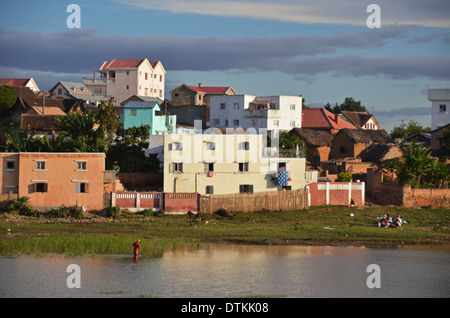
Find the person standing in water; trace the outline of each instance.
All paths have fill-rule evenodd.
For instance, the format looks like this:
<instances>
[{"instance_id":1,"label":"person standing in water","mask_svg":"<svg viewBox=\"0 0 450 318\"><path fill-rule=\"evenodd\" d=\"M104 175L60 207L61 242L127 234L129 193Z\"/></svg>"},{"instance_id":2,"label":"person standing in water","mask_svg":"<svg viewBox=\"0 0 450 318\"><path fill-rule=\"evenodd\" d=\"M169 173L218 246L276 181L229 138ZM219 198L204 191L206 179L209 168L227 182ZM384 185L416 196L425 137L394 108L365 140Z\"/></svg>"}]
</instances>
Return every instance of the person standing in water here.
<instances>
[{"instance_id":1,"label":"person standing in water","mask_svg":"<svg viewBox=\"0 0 450 318\"><path fill-rule=\"evenodd\" d=\"M139 252L140 244L140 240L138 239L134 244L133 242L134 251L134 255L135 257L138 256Z\"/></svg>"}]
</instances>

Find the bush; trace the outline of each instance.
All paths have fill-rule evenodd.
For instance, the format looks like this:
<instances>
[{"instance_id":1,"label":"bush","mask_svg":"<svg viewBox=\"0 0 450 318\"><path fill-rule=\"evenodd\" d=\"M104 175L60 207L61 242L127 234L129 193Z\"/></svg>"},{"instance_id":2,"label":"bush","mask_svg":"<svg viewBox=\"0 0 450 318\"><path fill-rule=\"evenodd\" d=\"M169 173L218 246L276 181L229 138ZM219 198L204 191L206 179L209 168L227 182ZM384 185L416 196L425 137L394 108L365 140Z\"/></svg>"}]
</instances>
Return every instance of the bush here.
<instances>
[{"instance_id":1,"label":"bush","mask_svg":"<svg viewBox=\"0 0 450 318\"><path fill-rule=\"evenodd\" d=\"M153 210L149 209L146 209L142 211L142 215L145 217L148 217L153 216Z\"/></svg>"},{"instance_id":2,"label":"bush","mask_svg":"<svg viewBox=\"0 0 450 318\"><path fill-rule=\"evenodd\" d=\"M115 206L116 207L107 207L105 210L106 216L110 218L117 218L121 216L121 211L119 207Z\"/></svg>"},{"instance_id":3,"label":"bush","mask_svg":"<svg viewBox=\"0 0 450 318\"><path fill-rule=\"evenodd\" d=\"M159 210L161 211L156 211L152 214L156 217L163 217L165 216L165 212L164 209Z\"/></svg>"},{"instance_id":4,"label":"bush","mask_svg":"<svg viewBox=\"0 0 450 318\"><path fill-rule=\"evenodd\" d=\"M38 211L32 208L29 202L30 201L29 197L25 196L22 196L15 200L10 201L7 207L6 211L9 213L16 213L20 215L31 216L37 216L39 215Z\"/></svg>"},{"instance_id":5,"label":"bush","mask_svg":"<svg viewBox=\"0 0 450 318\"><path fill-rule=\"evenodd\" d=\"M338 177L336 181L339 182L352 182L353 180L352 174L348 172L349 173L342 172L338 174Z\"/></svg>"}]
</instances>

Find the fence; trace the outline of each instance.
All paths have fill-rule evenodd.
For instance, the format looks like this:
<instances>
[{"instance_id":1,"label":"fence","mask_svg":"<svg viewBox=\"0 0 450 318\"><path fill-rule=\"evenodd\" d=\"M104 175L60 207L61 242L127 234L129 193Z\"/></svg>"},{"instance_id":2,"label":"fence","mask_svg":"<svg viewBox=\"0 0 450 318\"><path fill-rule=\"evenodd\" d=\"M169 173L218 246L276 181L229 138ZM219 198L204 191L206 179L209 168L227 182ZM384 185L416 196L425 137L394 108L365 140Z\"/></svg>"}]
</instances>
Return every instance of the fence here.
<instances>
[{"instance_id":1,"label":"fence","mask_svg":"<svg viewBox=\"0 0 450 318\"><path fill-rule=\"evenodd\" d=\"M136 192L127 192L117 193L113 192L111 195L111 206L115 206L132 211L137 211L147 209L152 209L159 210L163 208L163 193L157 192L146 193Z\"/></svg>"},{"instance_id":2,"label":"fence","mask_svg":"<svg viewBox=\"0 0 450 318\"><path fill-rule=\"evenodd\" d=\"M293 210L308 209L308 190L293 190L291 191L285 191L243 194L219 195L213 195L201 196L199 200L199 212L204 213L213 213L221 209L225 208L230 212L238 212L236 211L250 212L266 210L278 211L283 210Z\"/></svg>"},{"instance_id":3,"label":"fence","mask_svg":"<svg viewBox=\"0 0 450 318\"><path fill-rule=\"evenodd\" d=\"M365 182L316 182L308 185L309 191L309 203L311 206L328 205L348 205L352 204L357 206L361 206L365 204Z\"/></svg>"}]
</instances>

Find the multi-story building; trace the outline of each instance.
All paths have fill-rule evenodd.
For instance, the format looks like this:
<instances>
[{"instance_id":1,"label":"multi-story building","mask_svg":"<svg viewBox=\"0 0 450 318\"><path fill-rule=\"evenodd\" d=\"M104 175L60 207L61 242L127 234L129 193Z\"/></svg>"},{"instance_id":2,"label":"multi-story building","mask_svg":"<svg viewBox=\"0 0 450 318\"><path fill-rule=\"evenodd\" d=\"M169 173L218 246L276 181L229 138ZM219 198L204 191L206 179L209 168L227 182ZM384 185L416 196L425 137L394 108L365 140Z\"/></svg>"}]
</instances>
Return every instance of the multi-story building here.
<instances>
[{"instance_id":1,"label":"multi-story building","mask_svg":"<svg viewBox=\"0 0 450 318\"><path fill-rule=\"evenodd\" d=\"M210 105L210 96L215 95L235 95L236 93L231 86L226 87L206 86L199 82L198 86L189 85L183 84L176 88L171 91L171 100L170 104L173 106L186 105Z\"/></svg>"},{"instance_id":2,"label":"multi-story building","mask_svg":"<svg viewBox=\"0 0 450 318\"><path fill-rule=\"evenodd\" d=\"M309 183L306 178L304 158L288 158L268 157L264 156L265 147L262 134L193 134L189 135L164 135L163 149L164 153L164 192L169 193L231 194L303 189Z\"/></svg>"},{"instance_id":3,"label":"multi-story building","mask_svg":"<svg viewBox=\"0 0 450 318\"><path fill-rule=\"evenodd\" d=\"M107 100L111 97L115 97L115 105L118 106L124 101L134 95L141 96L158 97L164 100L165 88L165 76L166 72L161 62L151 62L146 59L115 59L110 62L105 61L98 70L93 71L93 78L84 78L83 82L87 89L97 97Z\"/></svg>"},{"instance_id":4,"label":"multi-story building","mask_svg":"<svg viewBox=\"0 0 450 318\"><path fill-rule=\"evenodd\" d=\"M431 110L431 130L435 130L446 125L450 123L450 89L428 89L428 100L432 101Z\"/></svg>"},{"instance_id":5,"label":"multi-story building","mask_svg":"<svg viewBox=\"0 0 450 318\"><path fill-rule=\"evenodd\" d=\"M302 97L294 96L255 96L245 95L214 95L210 96L210 126L220 128L242 128L244 129L253 128L257 131L263 129L277 131L289 131L294 128L301 128L302 101Z\"/></svg>"},{"instance_id":6,"label":"multi-story building","mask_svg":"<svg viewBox=\"0 0 450 318\"><path fill-rule=\"evenodd\" d=\"M103 190L105 166L105 153L32 153L22 152L20 153L0 153L0 193L2 198L10 192L16 194L20 197L25 196L29 197L31 206L40 209L58 208L63 205L69 207L76 205L86 207L87 210L103 210Z\"/></svg>"}]
</instances>

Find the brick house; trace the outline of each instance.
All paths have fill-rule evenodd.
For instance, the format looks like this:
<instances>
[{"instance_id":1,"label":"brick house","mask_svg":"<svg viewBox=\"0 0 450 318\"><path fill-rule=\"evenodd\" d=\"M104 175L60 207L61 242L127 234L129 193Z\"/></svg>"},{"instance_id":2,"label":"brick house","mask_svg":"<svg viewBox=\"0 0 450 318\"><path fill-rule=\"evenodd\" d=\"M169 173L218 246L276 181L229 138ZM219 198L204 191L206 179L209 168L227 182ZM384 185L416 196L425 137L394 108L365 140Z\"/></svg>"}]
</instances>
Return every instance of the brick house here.
<instances>
[{"instance_id":1,"label":"brick house","mask_svg":"<svg viewBox=\"0 0 450 318\"><path fill-rule=\"evenodd\" d=\"M346 111L342 111L342 116L343 116L352 124L357 128L359 129L376 130L382 129L373 114L369 114L368 112L360 112Z\"/></svg>"},{"instance_id":2,"label":"brick house","mask_svg":"<svg viewBox=\"0 0 450 318\"><path fill-rule=\"evenodd\" d=\"M216 87L204 86L201 82L196 86L183 84L171 91L171 100L170 104L173 106L186 105L210 105L210 95L236 95L236 93L231 86L225 87Z\"/></svg>"},{"instance_id":3,"label":"brick house","mask_svg":"<svg viewBox=\"0 0 450 318\"><path fill-rule=\"evenodd\" d=\"M332 143L330 155L330 159L349 158L359 157L364 150L371 144L386 144L393 143L393 141L385 130L375 130L353 129L341 129L335 136Z\"/></svg>"},{"instance_id":4,"label":"brick house","mask_svg":"<svg viewBox=\"0 0 450 318\"><path fill-rule=\"evenodd\" d=\"M355 129L357 128L342 116L338 114L334 114L330 112L324 108L302 108L302 122L301 127L304 128L319 130L325 130L332 134L336 133L341 129L347 128L348 129Z\"/></svg>"},{"instance_id":5,"label":"brick house","mask_svg":"<svg viewBox=\"0 0 450 318\"><path fill-rule=\"evenodd\" d=\"M300 128L295 128L290 131L291 136L297 136L306 143L307 149L306 157L308 162L312 163L312 166L317 167L320 163L329 159L333 137L331 133L325 130L320 130Z\"/></svg>"},{"instance_id":6,"label":"brick house","mask_svg":"<svg viewBox=\"0 0 450 318\"><path fill-rule=\"evenodd\" d=\"M105 163L105 153L29 153L23 152L21 153L0 153L0 193L3 201L11 191L20 197L25 196L29 197L32 206L43 210L63 206L84 206L88 210L103 210L103 198Z\"/></svg>"}]
</instances>

